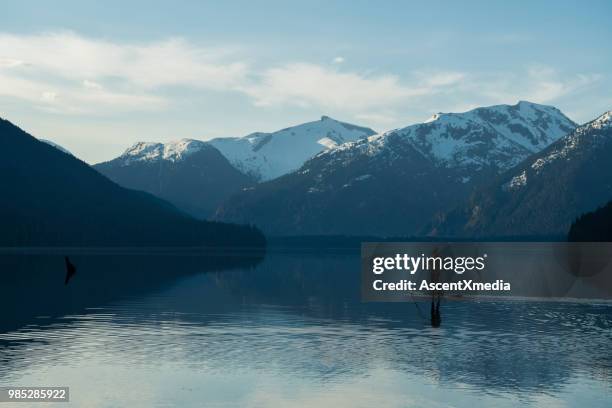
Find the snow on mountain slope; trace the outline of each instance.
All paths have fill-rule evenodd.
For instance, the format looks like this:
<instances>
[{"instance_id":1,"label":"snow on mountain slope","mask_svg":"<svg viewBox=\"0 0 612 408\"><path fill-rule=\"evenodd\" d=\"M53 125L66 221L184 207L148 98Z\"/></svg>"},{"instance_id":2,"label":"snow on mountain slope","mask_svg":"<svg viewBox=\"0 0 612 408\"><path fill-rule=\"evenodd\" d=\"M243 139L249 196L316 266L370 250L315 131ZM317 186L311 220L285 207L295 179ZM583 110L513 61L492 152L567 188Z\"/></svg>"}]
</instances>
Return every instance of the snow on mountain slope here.
<instances>
[{"instance_id":1,"label":"snow on mountain slope","mask_svg":"<svg viewBox=\"0 0 612 408\"><path fill-rule=\"evenodd\" d=\"M546 167L559 160L566 159L571 156L584 145L583 138L589 138L592 145L597 146L597 143L608 139L607 134L602 134L600 131L608 129L612 126L612 111L608 111L601 115L596 119L581 126L554 145L534 160L530 166L538 175ZM521 175L516 176L504 187L510 189L516 189L523 186L528 182L524 170Z\"/></svg>"},{"instance_id":2,"label":"snow on mountain slope","mask_svg":"<svg viewBox=\"0 0 612 408\"><path fill-rule=\"evenodd\" d=\"M125 166L137 161L154 161L162 159L176 162L192 154L205 148L209 147L206 142L190 139L183 139L166 143L144 142L139 142L128 148L119 158Z\"/></svg>"},{"instance_id":3,"label":"snow on mountain slope","mask_svg":"<svg viewBox=\"0 0 612 408\"><path fill-rule=\"evenodd\" d=\"M582 125L518 165L500 175L493 183L481 186L464 202L439 218L427 232L442 236L460 236L464 237L520 235L524 236L547 235L565 235L573 221L582 214L594 210L610 201L612 193L612 112L608 111L594 120Z\"/></svg>"},{"instance_id":4,"label":"snow on mountain slope","mask_svg":"<svg viewBox=\"0 0 612 408\"><path fill-rule=\"evenodd\" d=\"M499 105L479 108L463 113L452 113L438 114L435 119L424 124L411 126L395 132L412 141L413 145L431 159L444 163L448 166L479 166L494 165L502 170L512 167L531 154L539 151L574 129L576 125L556 108L522 101L515 105Z\"/></svg>"},{"instance_id":5,"label":"snow on mountain slope","mask_svg":"<svg viewBox=\"0 0 612 408\"><path fill-rule=\"evenodd\" d=\"M111 180L124 187L148 192L170 202L180 209L198 218L208 218L222 201L234 193L252 184L253 180L238 170L213 146L201 141L184 139L164 144L140 142L127 149L122 155L110 161L96 164L93 167Z\"/></svg>"},{"instance_id":6,"label":"snow on mountain slope","mask_svg":"<svg viewBox=\"0 0 612 408\"><path fill-rule=\"evenodd\" d=\"M345 123L324 116L318 121L310 122L271 133L255 133L239 138L217 138L208 142L215 147L236 167L243 172L263 181L269 180L298 169L307 160L323 150L334 148L346 142L354 141L375 134L372 129L357 126Z\"/></svg>"},{"instance_id":7,"label":"snow on mountain slope","mask_svg":"<svg viewBox=\"0 0 612 408\"><path fill-rule=\"evenodd\" d=\"M464 113L438 114L429 121L350 142L322 152L305 162L301 168L283 177L256 185L231 197L217 211L216 218L224 221L253 223L271 234L342 234L394 236L408 236L416 234L433 218L448 211L482 185L489 185L503 172L575 129L575 124L555 108L524 102L513 105L500 105L475 109Z\"/></svg>"},{"instance_id":8,"label":"snow on mountain slope","mask_svg":"<svg viewBox=\"0 0 612 408\"><path fill-rule=\"evenodd\" d=\"M504 170L514 166L531 154L538 152L574 129L577 125L554 107L521 101L515 105L499 105L478 108L462 113L438 113L425 122L394 130L341 146L320 154L329 156L331 162L339 160L351 160L352 156L366 155L375 156L383 151L393 159L397 144L408 144L428 159L440 165L451 168L464 168L475 172L489 165Z\"/></svg>"}]
</instances>

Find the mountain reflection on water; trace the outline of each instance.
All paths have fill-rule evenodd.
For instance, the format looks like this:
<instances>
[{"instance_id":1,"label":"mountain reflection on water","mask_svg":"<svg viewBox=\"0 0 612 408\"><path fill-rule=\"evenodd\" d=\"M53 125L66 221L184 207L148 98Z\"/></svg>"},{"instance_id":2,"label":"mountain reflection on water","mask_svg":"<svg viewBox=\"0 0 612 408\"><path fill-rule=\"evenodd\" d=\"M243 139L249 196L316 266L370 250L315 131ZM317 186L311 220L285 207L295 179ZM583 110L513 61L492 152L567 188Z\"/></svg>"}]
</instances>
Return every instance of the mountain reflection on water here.
<instances>
[{"instance_id":1,"label":"mountain reflection on water","mask_svg":"<svg viewBox=\"0 0 612 408\"><path fill-rule=\"evenodd\" d=\"M564 403L569 406L608 406L612 385L612 304L604 301L487 300L442 301L442 327L431 328L428 301L420 300L408 303L361 303L359 257L349 254L270 253L263 261L258 255L206 257L191 254L139 255L74 255L70 257L79 270L68 286L63 285L63 255L1 255L0 265L4 275L0 303L4 314L0 326L0 385L66 385L71 387L71 406L87 407L108 406L373 406L538 406Z\"/></svg>"}]
</instances>

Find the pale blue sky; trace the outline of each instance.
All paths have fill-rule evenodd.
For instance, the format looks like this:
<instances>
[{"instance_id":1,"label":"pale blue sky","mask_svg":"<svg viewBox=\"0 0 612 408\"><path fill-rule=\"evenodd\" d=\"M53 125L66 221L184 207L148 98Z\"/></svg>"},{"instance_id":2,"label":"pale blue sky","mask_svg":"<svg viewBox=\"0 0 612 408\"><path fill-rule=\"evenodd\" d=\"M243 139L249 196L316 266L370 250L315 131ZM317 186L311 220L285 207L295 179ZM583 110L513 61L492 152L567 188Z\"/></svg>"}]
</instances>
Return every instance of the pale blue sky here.
<instances>
[{"instance_id":1,"label":"pale blue sky","mask_svg":"<svg viewBox=\"0 0 612 408\"><path fill-rule=\"evenodd\" d=\"M326 115L382 131L418 122L439 111L462 111L477 106L526 100L554 105L580 123L612 108L611 69L612 1L466 1L388 2L344 1L313 1L303 2L259 1L231 2L81 1L4 1L0 18L0 114L37 136L54 140L90 163L110 159L138 140L165 141L187 137L205 139L220 136L239 136L255 131L271 131Z\"/></svg>"}]
</instances>

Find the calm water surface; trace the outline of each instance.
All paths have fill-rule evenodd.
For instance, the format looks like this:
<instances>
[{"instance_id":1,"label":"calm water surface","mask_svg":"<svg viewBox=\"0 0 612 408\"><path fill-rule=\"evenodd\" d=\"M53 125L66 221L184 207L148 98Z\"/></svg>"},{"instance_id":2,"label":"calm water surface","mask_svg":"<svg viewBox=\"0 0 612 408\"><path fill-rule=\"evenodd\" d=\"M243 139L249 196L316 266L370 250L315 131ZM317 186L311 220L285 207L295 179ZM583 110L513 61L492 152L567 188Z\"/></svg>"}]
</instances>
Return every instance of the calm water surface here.
<instances>
[{"instance_id":1,"label":"calm water surface","mask_svg":"<svg viewBox=\"0 0 612 408\"><path fill-rule=\"evenodd\" d=\"M609 407L612 396L612 304L606 302L497 300L446 301L442 305L442 327L431 328L427 302L366 304L360 301L359 257L345 254L272 253L263 258L237 256L218 259L190 255L102 254L75 254L70 257L79 270L67 287L62 255L0 255L3 282L0 294L3 317L0 327L0 385L50 385L70 387L71 403L49 406L94 407L375 407L473 407L554 406ZM23 408L25 403L2 405Z\"/></svg>"}]
</instances>

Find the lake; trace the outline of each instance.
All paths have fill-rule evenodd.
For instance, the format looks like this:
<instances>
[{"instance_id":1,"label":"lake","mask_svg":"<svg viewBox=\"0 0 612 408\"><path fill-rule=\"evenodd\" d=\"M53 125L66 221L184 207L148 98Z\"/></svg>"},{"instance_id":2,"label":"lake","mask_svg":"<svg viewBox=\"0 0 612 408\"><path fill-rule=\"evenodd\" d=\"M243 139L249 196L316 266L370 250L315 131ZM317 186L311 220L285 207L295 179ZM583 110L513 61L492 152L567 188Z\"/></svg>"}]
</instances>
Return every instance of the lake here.
<instances>
[{"instance_id":1,"label":"lake","mask_svg":"<svg viewBox=\"0 0 612 408\"><path fill-rule=\"evenodd\" d=\"M475 407L556 406L609 407L612 396L612 302L600 300L487 298L442 301L442 326L431 328L428 299L416 298L406 303L363 303L360 298L360 255L347 251L320 253L288 250L206 257L191 251L141 252L68 251L78 271L66 286L63 255L50 250L0 255L2 274L0 340L0 386L70 386L70 401L49 406L94 407L398 407ZM1 406L25 407L24 403L6 403Z\"/></svg>"}]
</instances>

